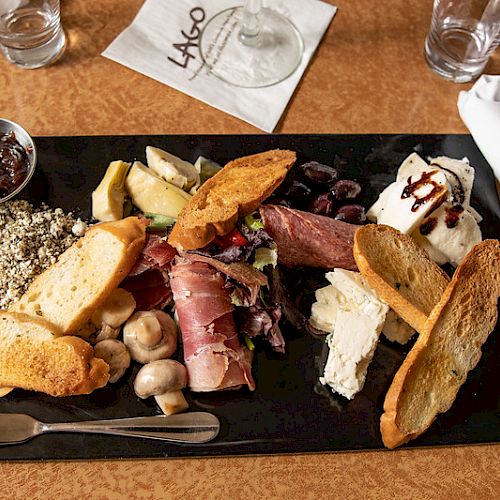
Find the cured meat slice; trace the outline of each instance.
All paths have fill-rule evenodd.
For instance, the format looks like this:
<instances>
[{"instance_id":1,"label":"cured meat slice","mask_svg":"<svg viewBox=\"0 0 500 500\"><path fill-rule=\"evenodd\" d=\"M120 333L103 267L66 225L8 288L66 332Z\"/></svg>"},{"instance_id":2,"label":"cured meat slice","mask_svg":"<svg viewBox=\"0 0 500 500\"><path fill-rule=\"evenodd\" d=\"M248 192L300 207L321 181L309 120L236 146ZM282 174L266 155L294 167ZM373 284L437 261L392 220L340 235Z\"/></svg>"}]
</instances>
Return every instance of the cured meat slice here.
<instances>
[{"instance_id":1,"label":"cured meat slice","mask_svg":"<svg viewBox=\"0 0 500 500\"><path fill-rule=\"evenodd\" d=\"M353 244L355 231L359 226L323 216L297 210L282 206L270 205L262 205L259 210L266 230L274 240L278 248L278 261L288 267L296 267L303 266L329 269L334 268L341 268L349 270L358 270L353 255Z\"/></svg>"},{"instance_id":2,"label":"cured meat slice","mask_svg":"<svg viewBox=\"0 0 500 500\"><path fill-rule=\"evenodd\" d=\"M156 234L150 233L149 232L146 244L143 250L143 254L148 257L160 267L163 268L170 263L177 254L176 249L169 245L166 238Z\"/></svg>"},{"instance_id":3,"label":"cured meat slice","mask_svg":"<svg viewBox=\"0 0 500 500\"><path fill-rule=\"evenodd\" d=\"M191 261L197 261L204 262L233 279L238 283L245 286L250 291L250 305L254 305L256 303L259 291L261 286L268 286L268 280L265 274L244 262L237 262L228 264L213 258L193 253L189 253L189 257Z\"/></svg>"},{"instance_id":4,"label":"cured meat slice","mask_svg":"<svg viewBox=\"0 0 500 500\"><path fill-rule=\"evenodd\" d=\"M172 300L172 293L170 288L168 272L171 262L177 253L175 249L168 244L165 238L153 233L147 233L147 237L146 244L134 266L120 286L132 293L136 301L136 310L150 310L156 308L162 308Z\"/></svg>"},{"instance_id":5,"label":"cured meat slice","mask_svg":"<svg viewBox=\"0 0 500 500\"><path fill-rule=\"evenodd\" d=\"M171 262L177 253L177 251L170 245L168 243L165 238L153 233L147 233L147 237L145 246L131 271L129 272L129 276L132 276L140 274L146 270L156 267L157 268L163 268Z\"/></svg>"},{"instance_id":6,"label":"cured meat slice","mask_svg":"<svg viewBox=\"0 0 500 500\"><path fill-rule=\"evenodd\" d=\"M127 277L120 286L128 291L133 295L136 302L136 310L149 310L157 308L161 309L172 300L172 294L169 283L169 279L167 271L163 271L156 268L147 267L139 274Z\"/></svg>"},{"instance_id":7,"label":"cured meat slice","mask_svg":"<svg viewBox=\"0 0 500 500\"><path fill-rule=\"evenodd\" d=\"M216 391L226 389L236 389L246 384L251 391L256 388L251 372L251 364L252 352L240 344L233 316L233 308L229 290L225 287L225 276L206 262L198 260L193 256L187 254L182 257L176 257L170 273L170 283L176 307L184 348L184 359L188 374L188 383L191 390L201 392Z\"/></svg>"}]
</instances>

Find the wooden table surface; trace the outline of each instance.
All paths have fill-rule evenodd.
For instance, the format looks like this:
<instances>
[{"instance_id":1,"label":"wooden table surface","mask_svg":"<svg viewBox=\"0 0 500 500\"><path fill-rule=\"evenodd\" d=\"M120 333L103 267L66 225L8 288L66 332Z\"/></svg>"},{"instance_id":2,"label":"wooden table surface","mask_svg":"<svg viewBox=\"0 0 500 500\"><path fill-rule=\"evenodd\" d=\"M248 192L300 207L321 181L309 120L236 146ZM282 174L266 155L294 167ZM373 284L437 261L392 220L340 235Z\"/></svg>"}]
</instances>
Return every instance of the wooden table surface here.
<instances>
[{"instance_id":1,"label":"wooden table surface","mask_svg":"<svg viewBox=\"0 0 500 500\"><path fill-rule=\"evenodd\" d=\"M0 463L0 498L255 498L465 498L497 498L500 490L500 444L389 451L255 457L118 461ZM339 9L275 132L283 133L467 133L458 113L456 103L458 92L471 86L454 84L438 78L425 65L422 52L432 6L431 0L337 0ZM99 54L131 21L142 4L141 0L108 0L103 2L80 0L62 0L62 16L69 43L63 58L51 67L29 71L10 66L4 59L0 61L0 115L20 123L34 135L260 133L254 127L170 88L104 58ZM496 51L486 71L497 75L500 71L500 53Z\"/></svg>"}]
</instances>

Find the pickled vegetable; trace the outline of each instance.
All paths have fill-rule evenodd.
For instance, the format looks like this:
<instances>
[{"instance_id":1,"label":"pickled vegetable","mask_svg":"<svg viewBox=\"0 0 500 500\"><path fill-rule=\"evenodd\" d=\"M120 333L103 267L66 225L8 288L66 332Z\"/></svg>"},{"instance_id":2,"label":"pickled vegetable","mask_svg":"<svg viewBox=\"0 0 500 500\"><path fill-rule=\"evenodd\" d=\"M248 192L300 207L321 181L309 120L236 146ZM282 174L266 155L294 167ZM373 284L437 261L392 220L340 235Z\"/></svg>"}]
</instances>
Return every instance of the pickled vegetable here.
<instances>
[{"instance_id":1,"label":"pickled vegetable","mask_svg":"<svg viewBox=\"0 0 500 500\"><path fill-rule=\"evenodd\" d=\"M92 213L93 217L100 221L114 221L122 219L124 215L124 207L126 195L125 184L125 180L131 165L132 164L119 160L110 163L100 184L92 194Z\"/></svg>"},{"instance_id":2,"label":"pickled vegetable","mask_svg":"<svg viewBox=\"0 0 500 500\"><path fill-rule=\"evenodd\" d=\"M148 166L160 177L167 182L176 186L186 191L188 191L195 185L200 183L200 178L198 170L192 164L173 155L161 149L150 146L146 146L146 155Z\"/></svg>"},{"instance_id":3,"label":"pickled vegetable","mask_svg":"<svg viewBox=\"0 0 500 500\"><path fill-rule=\"evenodd\" d=\"M126 179L125 185L134 205L144 212L159 214L170 217L177 218L179 213L187 202L191 199L190 195L178 187L163 180L147 167L137 160L132 166Z\"/></svg>"}]
</instances>

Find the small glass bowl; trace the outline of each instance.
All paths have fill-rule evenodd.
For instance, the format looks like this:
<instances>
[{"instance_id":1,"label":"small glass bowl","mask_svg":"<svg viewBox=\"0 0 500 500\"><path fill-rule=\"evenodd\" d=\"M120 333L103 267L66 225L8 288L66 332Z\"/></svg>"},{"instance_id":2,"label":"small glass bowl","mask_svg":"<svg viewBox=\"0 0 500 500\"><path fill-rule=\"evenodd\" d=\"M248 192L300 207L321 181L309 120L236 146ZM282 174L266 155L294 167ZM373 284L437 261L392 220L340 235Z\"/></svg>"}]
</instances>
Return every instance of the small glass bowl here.
<instances>
[{"instance_id":1,"label":"small glass bowl","mask_svg":"<svg viewBox=\"0 0 500 500\"><path fill-rule=\"evenodd\" d=\"M24 189L30 180L35 170L37 158L36 148L33 139L23 127L16 123L6 119L0 118L0 136L7 134L10 132L14 132L16 139L26 151L29 163L26 175L23 181L16 189L0 199L0 203L4 202L14 197Z\"/></svg>"}]
</instances>

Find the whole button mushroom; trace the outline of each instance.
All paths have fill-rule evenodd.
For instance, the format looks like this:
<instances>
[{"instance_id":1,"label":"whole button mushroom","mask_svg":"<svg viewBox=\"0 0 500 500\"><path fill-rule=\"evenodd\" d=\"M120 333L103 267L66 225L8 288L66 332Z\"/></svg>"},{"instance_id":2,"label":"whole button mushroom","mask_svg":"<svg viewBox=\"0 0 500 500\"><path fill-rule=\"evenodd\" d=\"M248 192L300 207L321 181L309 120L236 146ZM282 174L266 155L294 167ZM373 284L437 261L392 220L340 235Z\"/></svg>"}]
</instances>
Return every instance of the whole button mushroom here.
<instances>
[{"instance_id":1,"label":"whole button mushroom","mask_svg":"<svg viewBox=\"0 0 500 500\"><path fill-rule=\"evenodd\" d=\"M123 330L123 341L128 348L133 359L144 364L157 360L167 358L173 355L177 348L177 327L173 319L165 312L158 310L152 310L150 311L140 311L135 313L125 324Z\"/></svg>"},{"instance_id":2,"label":"whole button mushroom","mask_svg":"<svg viewBox=\"0 0 500 500\"><path fill-rule=\"evenodd\" d=\"M94 353L95 357L103 359L109 366L110 377L108 382L113 383L118 381L123 375L129 366L130 366L131 358L127 348L123 343L115 339L107 339L99 342L94 346Z\"/></svg>"},{"instance_id":3,"label":"whole button mushroom","mask_svg":"<svg viewBox=\"0 0 500 500\"><path fill-rule=\"evenodd\" d=\"M112 292L106 300L92 315L91 321L96 327L101 328L103 324L115 329L120 327L131 316L135 309L136 303L132 294L126 290L121 288L117 288Z\"/></svg>"},{"instance_id":4,"label":"whole button mushroom","mask_svg":"<svg viewBox=\"0 0 500 500\"><path fill-rule=\"evenodd\" d=\"M113 328L107 324L103 323L101 328L96 332L95 332L94 336L90 337L90 341L95 344L104 340L113 339L118 338L120 332L120 328Z\"/></svg>"},{"instance_id":5,"label":"whole button mushroom","mask_svg":"<svg viewBox=\"0 0 500 500\"><path fill-rule=\"evenodd\" d=\"M143 366L137 373L134 383L134 389L137 396L143 399L154 396L157 403L165 415L169 415L186 410L189 406L181 390L187 385L187 372L185 366L175 360L167 359L161 359L149 363Z\"/></svg>"}]
</instances>

